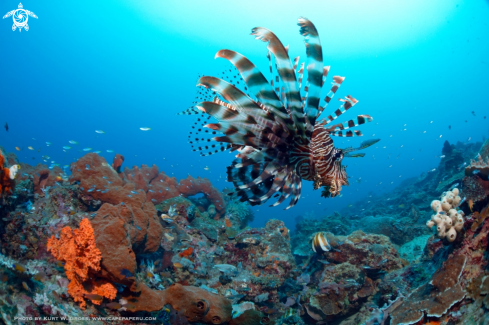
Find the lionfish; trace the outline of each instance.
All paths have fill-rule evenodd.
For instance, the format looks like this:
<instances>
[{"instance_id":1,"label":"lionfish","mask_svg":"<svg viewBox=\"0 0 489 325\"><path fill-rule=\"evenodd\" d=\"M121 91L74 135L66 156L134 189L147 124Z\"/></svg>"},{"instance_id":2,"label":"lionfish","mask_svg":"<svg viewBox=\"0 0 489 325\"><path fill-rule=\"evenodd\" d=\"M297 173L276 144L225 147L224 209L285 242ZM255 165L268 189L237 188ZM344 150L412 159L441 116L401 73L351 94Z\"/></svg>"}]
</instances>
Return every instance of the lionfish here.
<instances>
[{"instance_id":1,"label":"lionfish","mask_svg":"<svg viewBox=\"0 0 489 325\"><path fill-rule=\"evenodd\" d=\"M307 58L307 80L303 89L304 62L297 71L299 57L291 61L288 54L288 46L284 46L274 33L263 27L253 28L251 35L267 44L268 56L272 77L270 83L254 64L244 56L232 50L220 50L215 57L227 59L239 73L239 78L228 78L230 82L211 76L201 76L196 85L205 87L199 93L207 100L197 103L179 115L202 114L191 130L189 139L194 151L200 151L202 157L226 150L237 151L236 158L227 169L228 180L234 184L236 194L241 201L247 201L252 205L262 204L273 196L279 198L272 206L278 205L290 197L290 203L286 209L295 205L300 197L302 180L313 181L314 190L324 187L323 196L338 196L343 185L348 185L346 166L340 165L344 157L364 157L364 153L351 154L351 152L369 147L380 140L365 141L357 148L338 149L334 147L331 136L345 137L362 136L361 132L350 128L372 121L372 116L361 115L344 123L334 123L337 118L359 102L349 94L341 100L341 106L325 119L318 118L333 98L345 78L334 75L331 89L322 101L320 94L331 66L323 66L323 53L318 33L312 22L305 18L299 18L298 24L305 41ZM219 123L207 123L212 116Z\"/></svg>"}]
</instances>

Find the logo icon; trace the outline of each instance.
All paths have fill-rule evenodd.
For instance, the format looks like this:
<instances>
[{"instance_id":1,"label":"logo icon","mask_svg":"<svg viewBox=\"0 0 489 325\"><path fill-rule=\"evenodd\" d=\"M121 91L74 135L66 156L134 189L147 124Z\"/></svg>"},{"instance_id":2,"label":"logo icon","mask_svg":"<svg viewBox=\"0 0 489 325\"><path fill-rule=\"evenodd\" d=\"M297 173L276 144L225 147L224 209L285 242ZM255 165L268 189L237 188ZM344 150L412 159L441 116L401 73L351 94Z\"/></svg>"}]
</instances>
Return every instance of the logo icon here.
<instances>
[{"instance_id":1,"label":"logo icon","mask_svg":"<svg viewBox=\"0 0 489 325\"><path fill-rule=\"evenodd\" d=\"M18 9L10 11L5 16L4 14L3 19L13 16L13 21L12 30L14 31L18 28L20 33L22 29L23 27L27 32L29 29L29 27L27 23L28 21L28 16L30 16L37 19L38 18L33 12L23 9L23 5L19 2Z\"/></svg>"}]
</instances>

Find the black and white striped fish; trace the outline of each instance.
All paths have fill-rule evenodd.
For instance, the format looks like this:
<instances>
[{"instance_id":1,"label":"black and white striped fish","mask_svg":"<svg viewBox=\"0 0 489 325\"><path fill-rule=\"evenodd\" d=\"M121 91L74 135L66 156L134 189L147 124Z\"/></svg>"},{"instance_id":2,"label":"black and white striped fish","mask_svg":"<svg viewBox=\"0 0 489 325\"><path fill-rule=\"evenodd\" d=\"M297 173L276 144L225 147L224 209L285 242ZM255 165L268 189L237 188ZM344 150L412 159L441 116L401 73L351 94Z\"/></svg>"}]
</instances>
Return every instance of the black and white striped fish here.
<instances>
[{"instance_id":1,"label":"black and white striped fish","mask_svg":"<svg viewBox=\"0 0 489 325\"><path fill-rule=\"evenodd\" d=\"M197 86L201 86L200 101L181 114L189 115L201 113L188 136L193 149L204 156L228 150L237 152L236 158L227 169L228 181L232 182L241 201L247 201L252 205L262 204L278 192L280 198L271 206L276 206L291 197L288 208L294 206L300 198L302 180L314 181L314 189L324 187L332 197L339 195L342 185L348 185L345 167L341 165L343 157L362 157L362 154L350 154L350 152L366 148L379 140L374 140L357 148L339 149L334 147L331 136L350 137L363 135L360 131L349 129L373 120L369 115L362 115L343 123L335 123L336 119L358 103L350 94L341 100L341 106L323 120L317 119L331 101L345 77L334 76L330 90L326 95L322 95L324 83L331 67L324 66L321 43L315 26L307 18L300 18L298 24L306 45L307 64L302 63L298 71L299 57L291 61L287 49L272 31L262 27L253 28L251 35L267 44L271 75L270 83L253 63L244 56L231 50L220 50L215 57L227 59L234 67L235 76L226 75L222 78L203 76L197 81ZM304 87L302 82L304 70L308 73ZM218 123L210 123L211 118L216 119Z\"/></svg>"}]
</instances>

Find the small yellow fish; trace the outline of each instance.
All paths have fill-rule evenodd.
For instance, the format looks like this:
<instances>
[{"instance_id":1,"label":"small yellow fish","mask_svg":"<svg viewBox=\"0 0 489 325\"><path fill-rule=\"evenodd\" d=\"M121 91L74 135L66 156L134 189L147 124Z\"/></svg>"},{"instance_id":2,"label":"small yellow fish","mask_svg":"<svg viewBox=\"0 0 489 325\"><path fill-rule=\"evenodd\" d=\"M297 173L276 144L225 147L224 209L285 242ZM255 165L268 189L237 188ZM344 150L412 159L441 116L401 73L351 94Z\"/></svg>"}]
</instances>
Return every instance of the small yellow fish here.
<instances>
[{"instance_id":1,"label":"small yellow fish","mask_svg":"<svg viewBox=\"0 0 489 325\"><path fill-rule=\"evenodd\" d=\"M402 208L406 207L405 206L404 204L401 204L397 207Z\"/></svg>"},{"instance_id":2,"label":"small yellow fish","mask_svg":"<svg viewBox=\"0 0 489 325\"><path fill-rule=\"evenodd\" d=\"M29 151L30 150L34 150L35 149L31 146L28 146Z\"/></svg>"},{"instance_id":3,"label":"small yellow fish","mask_svg":"<svg viewBox=\"0 0 489 325\"><path fill-rule=\"evenodd\" d=\"M46 274L44 272L40 272L36 274L33 277L33 279L40 282L44 280L45 278L46 280Z\"/></svg>"},{"instance_id":4,"label":"small yellow fish","mask_svg":"<svg viewBox=\"0 0 489 325\"><path fill-rule=\"evenodd\" d=\"M16 147L14 148L18 151L20 151L22 150L18 147Z\"/></svg>"},{"instance_id":5,"label":"small yellow fish","mask_svg":"<svg viewBox=\"0 0 489 325\"><path fill-rule=\"evenodd\" d=\"M22 282L22 284L25 290L27 290L29 293L31 291L27 284L25 283L27 282Z\"/></svg>"},{"instance_id":6,"label":"small yellow fish","mask_svg":"<svg viewBox=\"0 0 489 325\"><path fill-rule=\"evenodd\" d=\"M120 303L114 302L110 302L112 303L108 303L105 305L107 308L114 309L118 309L122 308L122 305Z\"/></svg>"},{"instance_id":7,"label":"small yellow fish","mask_svg":"<svg viewBox=\"0 0 489 325\"><path fill-rule=\"evenodd\" d=\"M100 301L104 300L103 299L103 297L99 295L95 294L84 294L85 297L91 300Z\"/></svg>"},{"instance_id":8,"label":"small yellow fish","mask_svg":"<svg viewBox=\"0 0 489 325\"><path fill-rule=\"evenodd\" d=\"M18 264L13 264L14 269L20 272L24 272L27 270L24 267Z\"/></svg>"},{"instance_id":9,"label":"small yellow fish","mask_svg":"<svg viewBox=\"0 0 489 325\"><path fill-rule=\"evenodd\" d=\"M178 263L174 263L173 266L176 268L181 268L184 266L182 264L177 262Z\"/></svg>"},{"instance_id":10,"label":"small yellow fish","mask_svg":"<svg viewBox=\"0 0 489 325\"><path fill-rule=\"evenodd\" d=\"M473 212L473 205L474 203L472 199L471 198L468 202L468 206L469 206L471 212Z\"/></svg>"},{"instance_id":11,"label":"small yellow fish","mask_svg":"<svg viewBox=\"0 0 489 325\"><path fill-rule=\"evenodd\" d=\"M147 275L148 278L154 278L154 275L150 272L148 271L146 275Z\"/></svg>"},{"instance_id":12,"label":"small yellow fish","mask_svg":"<svg viewBox=\"0 0 489 325\"><path fill-rule=\"evenodd\" d=\"M161 218L164 220L167 220L172 221L173 219L166 214L161 214Z\"/></svg>"}]
</instances>

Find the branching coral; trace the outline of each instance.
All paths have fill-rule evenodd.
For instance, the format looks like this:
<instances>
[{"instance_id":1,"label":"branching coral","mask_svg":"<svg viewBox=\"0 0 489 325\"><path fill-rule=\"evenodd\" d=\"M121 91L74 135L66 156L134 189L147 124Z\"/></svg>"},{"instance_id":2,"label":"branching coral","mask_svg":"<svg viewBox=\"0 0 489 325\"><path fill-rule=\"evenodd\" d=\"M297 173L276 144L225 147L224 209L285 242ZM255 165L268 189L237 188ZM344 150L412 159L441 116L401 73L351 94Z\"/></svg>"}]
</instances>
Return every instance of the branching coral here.
<instances>
[{"instance_id":1,"label":"branching coral","mask_svg":"<svg viewBox=\"0 0 489 325\"><path fill-rule=\"evenodd\" d=\"M457 232L460 232L463 228L464 222L463 218L464 214L461 210L457 211L456 209L459 205L461 201L458 188L454 188L452 191L448 191L443 194L441 201L437 200L432 201L431 206L435 213L426 224L431 229L436 224L438 235L440 238L446 237L451 243L457 238Z\"/></svg>"},{"instance_id":2,"label":"branching coral","mask_svg":"<svg viewBox=\"0 0 489 325\"><path fill-rule=\"evenodd\" d=\"M48 240L47 249L55 258L65 263L64 267L67 277L70 281L68 288L68 293L74 298L75 302L79 302L82 309L86 307L85 297L91 297L94 304L101 304L102 300L93 297L97 295L111 300L115 298L117 291L113 285L104 281L91 281L89 276L92 271L94 273L100 271L100 261L102 257L101 251L97 249L95 242L94 231L88 219L83 219L80 224L80 228L72 230L70 227L66 227L61 230L60 239L56 239L54 235Z\"/></svg>"}]
</instances>

